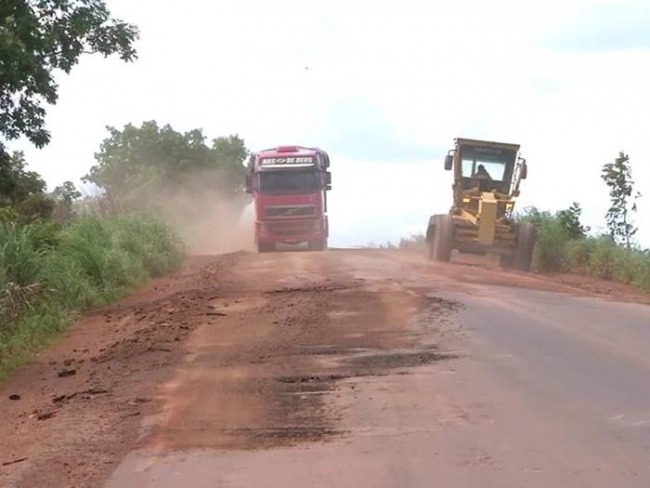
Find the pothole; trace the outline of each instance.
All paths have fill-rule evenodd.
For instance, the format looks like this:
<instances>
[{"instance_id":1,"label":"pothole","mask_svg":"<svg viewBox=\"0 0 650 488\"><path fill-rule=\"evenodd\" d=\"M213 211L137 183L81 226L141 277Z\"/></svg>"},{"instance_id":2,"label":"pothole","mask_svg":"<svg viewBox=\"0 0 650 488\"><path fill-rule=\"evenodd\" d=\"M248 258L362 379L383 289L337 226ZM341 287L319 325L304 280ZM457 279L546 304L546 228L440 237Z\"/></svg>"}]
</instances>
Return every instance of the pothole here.
<instances>
[{"instance_id":1,"label":"pothole","mask_svg":"<svg viewBox=\"0 0 650 488\"><path fill-rule=\"evenodd\" d=\"M276 381L280 383L291 384L300 384L320 382L328 382L340 380L348 378L350 376L338 374L330 374L328 375L319 375L313 376L307 375L293 376L289 376L276 378Z\"/></svg>"},{"instance_id":2,"label":"pothole","mask_svg":"<svg viewBox=\"0 0 650 488\"><path fill-rule=\"evenodd\" d=\"M361 355L349 358L342 361L353 368L378 370L402 368L408 368L422 366L435 362L453 359L457 357L455 354L436 351L423 351L419 352L397 352L377 353L366 355Z\"/></svg>"}]
</instances>

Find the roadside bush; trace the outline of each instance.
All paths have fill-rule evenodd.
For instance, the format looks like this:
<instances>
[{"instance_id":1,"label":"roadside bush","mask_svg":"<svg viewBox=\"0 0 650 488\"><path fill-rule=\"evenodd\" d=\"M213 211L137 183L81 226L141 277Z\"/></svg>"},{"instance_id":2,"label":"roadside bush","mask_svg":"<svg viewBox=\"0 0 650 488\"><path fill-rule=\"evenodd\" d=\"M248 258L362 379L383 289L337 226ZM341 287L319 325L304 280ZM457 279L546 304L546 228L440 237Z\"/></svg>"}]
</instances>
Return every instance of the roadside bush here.
<instances>
[{"instance_id":1,"label":"roadside bush","mask_svg":"<svg viewBox=\"0 0 650 488\"><path fill-rule=\"evenodd\" d=\"M399 249L404 250L408 250L423 251L427 249L427 245L425 237L421 232L416 234L412 234L407 238L401 238L398 245Z\"/></svg>"},{"instance_id":2,"label":"roadside bush","mask_svg":"<svg viewBox=\"0 0 650 488\"><path fill-rule=\"evenodd\" d=\"M576 273L586 275L590 274L590 267L592 256L597 245L595 239L582 238L578 239L568 239L563 246L564 257L563 262L563 268L571 270Z\"/></svg>"},{"instance_id":3,"label":"roadside bush","mask_svg":"<svg viewBox=\"0 0 650 488\"><path fill-rule=\"evenodd\" d=\"M566 244L570 240L569 235L560 223L559 219L547 214L537 214L533 219L529 219L539 230L537 242L533 257L533 268L539 271L562 271L566 266L567 257L566 252Z\"/></svg>"},{"instance_id":4,"label":"roadside bush","mask_svg":"<svg viewBox=\"0 0 650 488\"><path fill-rule=\"evenodd\" d=\"M598 278L633 285L645 291L650 291L650 254L636 249L631 249L618 245L607 236L593 237L574 237L568 230L566 223L561 219L562 213L552 214L528 208L517 220L531 222L540 230L534 256L533 267L537 272L566 272L594 276Z\"/></svg>"},{"instance_id":5,"label":"roadside bush","mask_svg":"<svg viewBox=\"0 0 650 488\"><path fill-rule=\"evenodd\" d=\"M66 227L51 223L23 225L0 223L0 376L16 367L27 353L44 344L65 326L75 312L102 305L118 298L151 277L158 277L179 267L184 257L184 246L167 225L154 219L136 216L124 216L115 218L86 217Z\"/></svg>"}]
</instances>

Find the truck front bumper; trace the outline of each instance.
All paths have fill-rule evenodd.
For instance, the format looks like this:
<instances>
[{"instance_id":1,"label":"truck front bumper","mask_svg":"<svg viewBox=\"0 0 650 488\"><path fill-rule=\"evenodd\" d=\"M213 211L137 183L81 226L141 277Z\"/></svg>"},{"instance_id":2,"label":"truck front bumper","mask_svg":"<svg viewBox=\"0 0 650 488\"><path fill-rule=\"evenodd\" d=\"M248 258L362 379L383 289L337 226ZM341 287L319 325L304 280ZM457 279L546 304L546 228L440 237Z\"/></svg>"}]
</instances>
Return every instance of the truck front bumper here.
<instances>
[{"instance_id":1,"label":"truck front bumper","mask_svg":"<svg viewBox=\"0 0 650 488\"><path fill-rule=\"evenodd\" d=\"M258 242L296 244L303 242L316 241L324 239L328 237L328 226L327 219L295 219L262 221L256 222L256 236Z\"/></svg>"}]
</instances>

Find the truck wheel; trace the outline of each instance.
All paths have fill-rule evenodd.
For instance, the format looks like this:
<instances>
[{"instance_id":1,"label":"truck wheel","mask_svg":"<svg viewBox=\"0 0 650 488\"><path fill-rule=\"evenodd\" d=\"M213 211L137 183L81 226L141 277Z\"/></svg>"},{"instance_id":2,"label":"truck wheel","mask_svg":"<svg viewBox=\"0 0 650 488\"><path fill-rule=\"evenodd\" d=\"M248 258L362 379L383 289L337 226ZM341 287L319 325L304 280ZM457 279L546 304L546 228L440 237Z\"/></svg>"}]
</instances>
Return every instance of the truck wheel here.
<instances>
[{"instance_id":1,"label":"truck wheel","mask_svg":"<svg viewBox=\"0 0 650 488\"><path fill-rule=\"evenodd\" d=\"M449 214L439 216L434 232L431 252L432 254L433 260L441 262L448 262L450 261L453 248L453 243L454 229L453 216Z\"/></svg>"},{"instance_id":2,"label":"truck wheel","mask_svg":"<svg viewBox=\"0 0 650 488\"><path fill-rule=\"evenodd\" d=\"M308 244L308 249L314 251L322 251L326 250L328 246L328 242L326 238L324 238L324 239L316 241L310 241Z\"/></svg>"},{"instance_id":3,"label":"truck wheel","mask_svg":"<svg viewBox=\"0 0 650 488\"><path fill-rule=\"evenodd\" d=\"M262 242L258 242L257 246L258 248L258 252L262 253L267 252L271 252L275 250L275 244L273 243Z\"/></svg>"},{"instance_id":4,"label":"truck wheel","mask_svg":"<svg viewBox=\"0 0 650 488\"><path fill-rule=\"evenodd\" d=\"M516 269L524 271L530 271L532 264L533 255L537 236L537 230L534 225L528 222L525 222L520 225L518 229L518 239L517 246L513 258L513 264Z\"/></svg>"}]
</instances>

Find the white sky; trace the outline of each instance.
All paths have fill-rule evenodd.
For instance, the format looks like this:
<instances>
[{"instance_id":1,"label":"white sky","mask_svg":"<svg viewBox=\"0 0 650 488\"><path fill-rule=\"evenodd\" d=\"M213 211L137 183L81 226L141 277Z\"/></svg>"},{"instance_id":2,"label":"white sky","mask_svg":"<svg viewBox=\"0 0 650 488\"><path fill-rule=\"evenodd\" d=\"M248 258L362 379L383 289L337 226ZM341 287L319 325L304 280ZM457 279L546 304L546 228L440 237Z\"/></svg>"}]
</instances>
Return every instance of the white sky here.
<instances>
[{"instance_id":1,"label":"white sky","mask_svg":"<svg viewBox=\"0 0 650 488\"><path fill-rule=\"evenodd\" d=\"M88 57L69 76L60 78L60 100L47 116L53 143L41 151L22 145L34 170L41 172L52 187L67 179L78 180L91 166L107 125L121 126L153 119L182 131L201 127L209 137L238 133L252 150L282 144L314 144L331 152L333 183L330 216L333 246L377 243L424 230L429 214L445 212L451 204L451 174L443 171L443 155L457 136L520 143L529 164L529 179L524 182L519 207L533 204L543 209L558 210L577 200L583 206L586 224L601 229L609 198L599 170L622 150L630 154L637 187L643 194L636 220L640 228L639 240L650 247L650 31L650 3L644 0L507 0L403 1L380 4L376 1L239 0L235 1L107 0L114 15L137 24L141 30L138 62L128 65L117 60Z\"/></svg>"}]
</instances>

